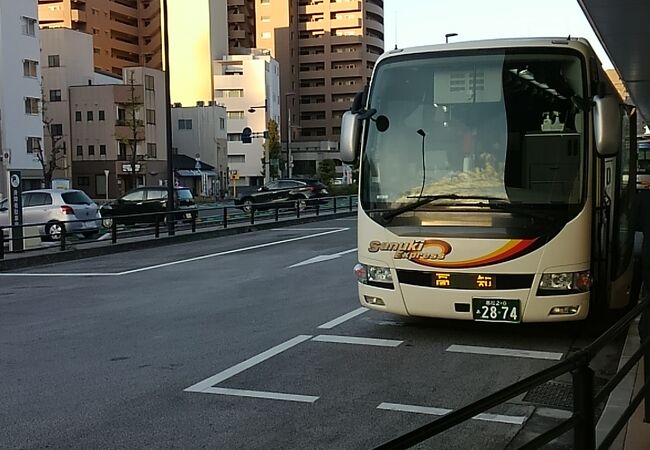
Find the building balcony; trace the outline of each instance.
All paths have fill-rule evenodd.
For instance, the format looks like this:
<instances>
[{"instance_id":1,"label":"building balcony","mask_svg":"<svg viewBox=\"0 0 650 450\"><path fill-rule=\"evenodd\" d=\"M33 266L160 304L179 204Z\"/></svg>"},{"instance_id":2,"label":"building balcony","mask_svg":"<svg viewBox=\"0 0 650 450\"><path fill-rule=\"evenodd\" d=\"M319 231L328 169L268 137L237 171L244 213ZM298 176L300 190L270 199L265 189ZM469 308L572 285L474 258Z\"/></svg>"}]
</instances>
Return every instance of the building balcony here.
<instances>
[{"instance_id":1,"label":"building balcony","mask_svg":"<svg viewBox=\"0 0 650 450\"><path fill-rule=\"evenodd\" d=\"M382 48L384 47L384 40L373 36L372 36L367 35L362 38L362 40L369 44Z\"/></svg>"},{"instance_id":2,"label":"building balcony","mask_svg":"<svg viewBox=\"0 0 650 450\"><path fill-rule=\"evenodd\" d=\"M299 14L316 14L323 13L325 9L323 3L319 4L303 5L299 6Z\"/></svg>"},{"instance_id":3,"label":"building balcony","mask_svg":"<svg viewBox=\"0 0 650 450\"><path fill-rule=\"evenodd\" d=\"M384 17L384 13L383 9L379 6L371 2L366 2L365 7L366 11L369 12L374 13L380 16Z\"/></svg>"},{"instance_id":4,"label":"building balcony","mask_svg":"<svg viewBox=\"0 0 650 450\"><path fill-rule=\"evenodd\" d=\"M301 70L299 73L299 78L324 78L325 76L325 69L313 69L311 70Z\"/></svg>"},{"instance_id":5,"label":"building balcony","mask_svg":"<svg viewBox=\"0 0 650 450\"><path fill-rule=\"evenodd\" d=\"M338 2L330 3L329 7L331 12L339 12L358 11L362 11L362 6L361 1L351 0L353 1L342 1Z\"/></svg>"},{"instance_id":6,"label":"building balcony","mask_svg":"<svg viewBox=\"0 0 650 450\"><path fill-rule=\"evenodd\" d=\"M325 22L324 20L318 20L320 21L302 22L300 23L298 29L300 31L322 31L324 30Z\"/></svg>"},{"instance_id":7,"label":"building balcony","mask_svg":"<svg viewBox=\"0 0 650 450\"><path fill-rule=\"evenodd\" d=\"M299 63L303 64L308 63L313 63L322 62L324 61L326 56L324 52L319 54L299 55Z\"/></svg>"},{"instance_id":8,"label":"building balcony","mask_svg":"<svg viewBox=\"0 0 650 450\"><path fill-rule=\"evenodd\" d=\"M83 23L87 22L87 17L86 12L78 9L72 9L71 12L71 21L74 22L83 22Z\"/></svg>"},{"instance_id":9,"label":"building balcony","mask_svg":"<svg viewBox=\"0 0 650 450\"><path fill-rule=\"evenodd\" d=\"M245 30L232 30L228 32L229 36L229 39L245 39L247 38L247 34Z\"/></svg>"},{"instance_id":10,"label":"building balcony","mask_svg":"<svg viewBox=\"0 0 650 450\"><path fill-rule=\"evenodd\" d=\"M236 13L228 13L228 22L231 23L242 23L246 21L246 17L244 14L240 13L234 14Z\"/></svg>"},{"instance_id":11,"label":"building balcony","mask_svg":"<svg viewBox=\"0 0 650 450\"><path fill-rule=\"evenodd\" d=\"M362 26L362 22L361 18L343 18L339 19L335 19L331 21L331 29L333 30L341 28L358 28Z\"/></svg>"},{"instance_id":12,"label":"building balcony","mask_svg":"<svg viewBox=\"0 0 650 450\"><path fill-rule=\"evenodd\" d=\"M333 61L346 61L351 59L356 60L360 59L360 52L358 50L351 52L334 52L330 53L330 60Z\"/></svg>"},{"instance_id":13,"label":"building balcony","mask_svg":"<svg viewBox=\"0 0 650 450\"><path fill-rule=\"evenodd\" d=\"M331 94L346 94L355 93L363 89L363 85L362 78L359 78L356 84L350 85L351 84L338 85L334 85L330 86L330 90Z\"/></svg>"},{"instance_id":14,"label":"building balcony","mask_svg":"<svg viewBox=\"0 0 650 450\"><path fill-rule=\"evenodd\" d=\"M324 84L323 86L307 87L300 87L299 91L301 95L317 95L324 94L327 92L327 88Z\"/></svg>"},{"instance_id":15,"label":"building balcony","mask_svg":"<svg viewBox=\"0 0 650 450\"><path fill-rule=\"evenodd\" d=\"M129 126L125 125L119 126L117 124L122 122L116 122L115 133L115 139L121 141L130 141L134 139L134 133L133 129ZM135 134L135 140L140 141L145 139L145 131L144 127L138 127Z\"/></svg>"}]
</instances>

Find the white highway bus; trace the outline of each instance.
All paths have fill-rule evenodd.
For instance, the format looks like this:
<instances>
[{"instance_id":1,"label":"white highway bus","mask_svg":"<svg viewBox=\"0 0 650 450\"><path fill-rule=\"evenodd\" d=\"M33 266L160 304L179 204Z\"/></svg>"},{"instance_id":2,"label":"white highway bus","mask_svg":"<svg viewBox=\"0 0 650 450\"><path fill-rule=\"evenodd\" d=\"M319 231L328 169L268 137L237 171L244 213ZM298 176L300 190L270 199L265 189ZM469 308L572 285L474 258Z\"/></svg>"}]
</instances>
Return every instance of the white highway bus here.
<instances>
[{"instance_id":1,"label":"white highway bus","mask_svg":"<svg viewBox=\"0 0 650 450\"><path fill-rule=\"evenodd\" d=\"M636 115L634 107L624 104L604 72L587 40L571 38L534 38L468 42L390 51L378 59L369 86L355 98L354 106L342 119L340 148L343 161L359 163L358 263L355 267L361 304L369 308L404 315L501 322L547 322L585 319L591 311L621 308L628 304L633 272L634 212L636 168Z\"/></svg>"}]
</instances>

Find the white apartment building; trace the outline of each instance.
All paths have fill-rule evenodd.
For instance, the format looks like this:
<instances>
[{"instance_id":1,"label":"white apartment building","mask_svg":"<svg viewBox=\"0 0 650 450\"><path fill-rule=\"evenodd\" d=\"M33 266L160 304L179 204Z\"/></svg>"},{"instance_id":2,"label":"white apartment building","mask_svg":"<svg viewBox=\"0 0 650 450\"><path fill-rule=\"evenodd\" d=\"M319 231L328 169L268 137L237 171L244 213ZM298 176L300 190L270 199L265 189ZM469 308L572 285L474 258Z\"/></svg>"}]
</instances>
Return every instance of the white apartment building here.
<instances>
[{"instance_id":1,"label":"white apartment building","mask_svg":"<svg viewBox=\"0 0 650 450\"><path fill-rule=\"evenodd\" d=\"M198 170L194 171L188 170L181 174L185 178L207 178L196 184L203 187L194 194L209 196L225 194L227 187L227 173L228 168L226 112L226 108L211 101L207 104L201 103L194 107L172 107L173 147L176 153L193 158L198 162L206 163L214 167L213 174Z\"/></svg>"},{"instance_id":2,"label":"white apartment building","mask_svg":"<svg viewBox=\"0 0 650 450\"><path fill-rule=\"evenodd\" d=\"M7 170L21 170L23 178L23 189L41 188L42 170L40 164L33 153L33 149L42 144L43 132L40 111L41 102L39 33L37 11L37 0L0 0L0 156L2 156L2 170L0 170L0 195L7 196Z\"/></svg>"},{"instance_id":3,"label":"white apartment building","mask_svg":"<svg viewBox=\"0 0 650 450\"><path fill-rule=\"evenodd\" d=\"M59 137L53 138L48 131L48 127L44 127L44 145L47 155L51 155L54 140L57 146L65 146L65 160L58 164L62 170L55 172L55 178L61 178L72 179L71 166L72 147L71 136L69 89L73 86L80 86L104 84L113 84L121 82L120 78L114 75L106 75L95 72L93 53L93 39L92 35L66 28L40 29L42 85L44 120L49 122L54 135Z\"/></svg>"},{"instance_id":4,"label":"white apartment building","mask_svg":"<svg viewBox=\"0 0 650 450\"><path fill-rule=\"evenodd\" d=\"M228 169L237 171L239 177L238 186L261 186L264 182L262 159L265 153L263 137L254 138L251 144L241 143L241 133L247 126L254 133L263 133L267 128L268 121L273 118L280 126L280 91L279 68L277 61L264 51L253 49L248 55L229 55L219 60L214 60L214 96L216 102L225 106L227 114L228 148Z\"/></svg>"}]
</instances>

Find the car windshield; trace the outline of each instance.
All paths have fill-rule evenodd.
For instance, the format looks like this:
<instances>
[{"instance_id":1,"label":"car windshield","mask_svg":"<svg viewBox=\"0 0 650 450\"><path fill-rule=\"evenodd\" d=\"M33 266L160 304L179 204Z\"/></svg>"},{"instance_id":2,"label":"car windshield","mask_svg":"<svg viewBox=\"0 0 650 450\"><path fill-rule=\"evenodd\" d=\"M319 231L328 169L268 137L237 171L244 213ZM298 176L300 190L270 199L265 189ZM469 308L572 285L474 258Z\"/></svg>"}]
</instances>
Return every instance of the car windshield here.
<instances>
[{"instance_id":1,"label":"car windshield","mask_svg":"<svg viewBox=\"0 0 650 450\"><path fill-rule=\"evenodd\" d=\"M68 192L61 194L62 199L66 204L73 205L89 205L93 203L93 202L84 192L80 191L75 191L73 192Z\"/></svg>"},{"instance_id":2,"label":"car windshield","mask_svg":"<svg viewBox=\"0 0 650 450\"><path fill-rule=\"evenodd\" d=\"M537 205L579 204L582 200L584 155L583 136L584 113L581 109L583 78L581 58L570 54L522 53L503 51L497 53L450 56L431 56L415 58L397 58L378 67L369 105L376 110L375 120L386 125L386 130L374 124L368 127L367 143L362 161L362 201L365 208L388 210L399 208L423 196L447 196L452 204L464 203L458 197L491 197L518 204Z\"/></svg>"},{"instance_id":3,"label":"car windshield","mask_svg":"<svg viewBox=\"0 0 650 450\"><path fill-rule=\"evenodd\" d=\"M192 192L188 189L180 189L176 190L177 196L180 200L189 200L193 199Z\"/></svg>"}]
</instances>

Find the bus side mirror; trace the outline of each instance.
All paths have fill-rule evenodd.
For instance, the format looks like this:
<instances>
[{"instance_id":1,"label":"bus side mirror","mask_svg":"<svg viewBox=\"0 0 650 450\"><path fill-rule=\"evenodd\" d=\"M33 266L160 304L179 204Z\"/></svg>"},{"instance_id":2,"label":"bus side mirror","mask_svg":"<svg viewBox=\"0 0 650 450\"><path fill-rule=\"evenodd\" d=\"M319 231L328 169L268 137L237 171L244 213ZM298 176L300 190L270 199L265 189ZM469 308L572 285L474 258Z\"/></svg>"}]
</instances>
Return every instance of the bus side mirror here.
<instances>
[{"instance_id":1,"label":"bus side mirror","mask_svg":"<svg viewBox=\"0 0 650 450\"><path fill-rule=\"evenodd\" d=\"M360 147L360 138L362 126L362 121L358 120L358 115L349 111L344 114L342 118L340 140L339 147L342 161L348 163L354 162L358 155Z\"/></svg>"},{"instance_id":2,"label":"bus side mirror","mask_svg":"<svg viewBox=\"0 0 650 450\"><path fill-rule=\"evenodd\" d=\"M604 157L608 157L615 156L619 152L622 142L622 127L621 123L622 119L619 101L613 95L602 97L594 97L594 132L596 149L599 156Z\"/></svg>"}]
</instances>

